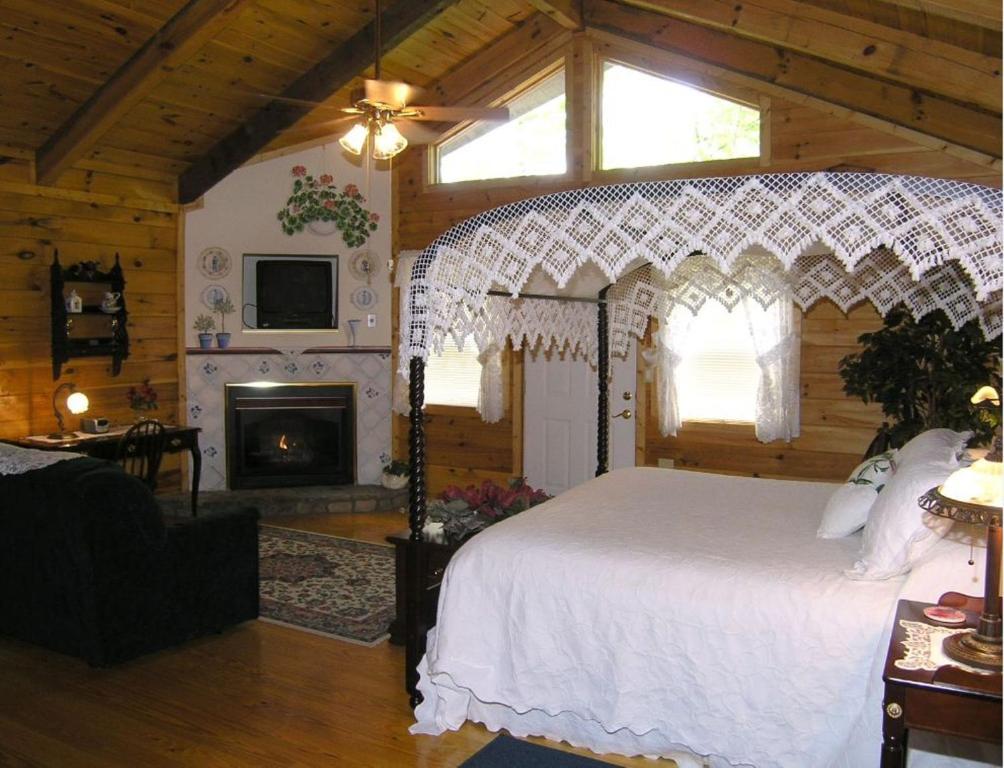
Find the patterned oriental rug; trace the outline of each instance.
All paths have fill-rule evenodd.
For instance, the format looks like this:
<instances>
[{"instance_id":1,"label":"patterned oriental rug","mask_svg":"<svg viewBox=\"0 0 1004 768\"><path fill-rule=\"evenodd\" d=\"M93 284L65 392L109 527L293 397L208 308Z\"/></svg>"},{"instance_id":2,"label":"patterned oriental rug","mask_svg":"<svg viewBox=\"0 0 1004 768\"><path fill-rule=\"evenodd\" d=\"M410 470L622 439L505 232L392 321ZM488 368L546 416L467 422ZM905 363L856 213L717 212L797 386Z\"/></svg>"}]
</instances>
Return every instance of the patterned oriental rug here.
<instances>
[{"instance_id":1,"label":"patterned oriental rug","mask_svg":"<svg viewBox=\"0 0 1004 768\"><path fill-rule=\"evenodd\" d=\"M389 625L395 613L394 547L308 532L263 525L259 535L260 563L260 617L267 621L343 640L372 646L387 638Z\"/></svg>"}]
</instances>

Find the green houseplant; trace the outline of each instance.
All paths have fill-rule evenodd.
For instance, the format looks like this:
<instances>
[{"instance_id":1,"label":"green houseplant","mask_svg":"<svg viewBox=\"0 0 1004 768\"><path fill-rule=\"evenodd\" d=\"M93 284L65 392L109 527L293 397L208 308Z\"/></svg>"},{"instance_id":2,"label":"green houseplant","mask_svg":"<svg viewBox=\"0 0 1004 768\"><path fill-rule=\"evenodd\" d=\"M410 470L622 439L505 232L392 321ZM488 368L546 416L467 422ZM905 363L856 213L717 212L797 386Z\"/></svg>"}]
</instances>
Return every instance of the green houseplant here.
<instances>
[{"instance_id":1,"label":"green houseplant","mask_svg":"<svg viewBox=\"0 0 1004 768\"><path fill-rule=\"evenodd\" d=\"M408 483L410 473L409 466L406 462L399 460L394 460L383 467L381 483L386 488L394 490L404 488Z\"/></svg>"},{"instance_id":2,"label":"green houseplant","mask_svg":"<svg viewBox=\"0 0 1004 768\"><path fill-rule=\"evenodd\" d=\"M859 336L862 351L844 357L838 365L844 392L867 403L878 402L890 423L884 424L891 447L899 447L921 432L936 427L975 431L977 444L989 441L993 428L976 416L968 398L980 387L994 380L999 387L1000 339L986 341L976 321L972 321L955 330L945 314L939 310L916 320L904 306L898 305L885 316L882 329Z\"/></svg>"},{"instance_id":3,"label":"green houseplant","mask_svg":"<svg viewBox=\"0 0 1004 768\"><path fill-rule=\"evenodd\" d=\"M193 327L198 333L198 338L201 349L207 349L211 348L213 338L212 333L215 329L215 321L210 315L204 314L199 314L195 319L193 323Z\"/></svg>"},{"instance_id":4,"label":"green houseplant","mask_svg":"<svg viewBox=\"0 0 1004 768\"><path fill-rule=\"evenodd\" d=\"M235 312L235 308L230 297L217 299L213 305L214 311L220 315L220 331L216 335L217 344L219 348L224 349L228 347L231 339L231 334L225 331L225 316Z\"/></svg>"}]
</instances>

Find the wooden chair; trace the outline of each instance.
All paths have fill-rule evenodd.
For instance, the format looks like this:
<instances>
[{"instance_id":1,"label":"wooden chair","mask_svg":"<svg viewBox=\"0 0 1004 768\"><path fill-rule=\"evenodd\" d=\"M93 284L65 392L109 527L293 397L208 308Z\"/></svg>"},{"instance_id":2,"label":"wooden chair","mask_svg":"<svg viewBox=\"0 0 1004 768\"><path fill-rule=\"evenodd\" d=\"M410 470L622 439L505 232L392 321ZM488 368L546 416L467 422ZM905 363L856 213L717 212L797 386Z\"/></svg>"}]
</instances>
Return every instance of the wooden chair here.
<instances>
[{"instance_id":1,"label":"wooden chair","mask_svg":"<svg viewBox=\"0 0 1004 768\"><path fill-rule=\"evenodd\" d=\"M141 479L151 490L155 490L157 476L162 458L165 441L165 429L159 421L144 419L133 426L123 435L118 444L116 460L122 465L126 472Z\"/></svg>"}]
</instances>

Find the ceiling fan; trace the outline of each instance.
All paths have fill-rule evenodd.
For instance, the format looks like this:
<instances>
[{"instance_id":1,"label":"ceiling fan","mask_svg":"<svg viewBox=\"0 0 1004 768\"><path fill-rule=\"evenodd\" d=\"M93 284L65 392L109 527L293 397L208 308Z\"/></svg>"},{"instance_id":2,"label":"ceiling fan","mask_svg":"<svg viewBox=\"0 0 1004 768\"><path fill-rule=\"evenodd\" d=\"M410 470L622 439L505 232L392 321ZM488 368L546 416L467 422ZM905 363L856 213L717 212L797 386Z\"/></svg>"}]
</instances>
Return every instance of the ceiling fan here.
<instances>
[{"instance_id":1,"label":"ceiling fan","mask_svg":"<svg viewBox=\"0 0 1004 768\"><path fill-rule=\"evenodd\" d=\"M420 106L412 103L422 90L406 83L381 79L381 1L375 0L375 48L374 79L365 79L363 88L353 92L351 106L342 108L333 107L314 102L276 97L272 98L326 110L337 110L347 116L310 125L310 130L326 125L333 125L349 120L355 121L347 133L339 139L339 144L347 151L356 155L362 154L368 142L374 159L390 159L402 151L410 144L425 144L437 138L441 132L413 124L409 121L449 122L480 121L505 121L509 119L509 110L504 107L495 108L456 106Z\"/></svg>"}]
</instances>

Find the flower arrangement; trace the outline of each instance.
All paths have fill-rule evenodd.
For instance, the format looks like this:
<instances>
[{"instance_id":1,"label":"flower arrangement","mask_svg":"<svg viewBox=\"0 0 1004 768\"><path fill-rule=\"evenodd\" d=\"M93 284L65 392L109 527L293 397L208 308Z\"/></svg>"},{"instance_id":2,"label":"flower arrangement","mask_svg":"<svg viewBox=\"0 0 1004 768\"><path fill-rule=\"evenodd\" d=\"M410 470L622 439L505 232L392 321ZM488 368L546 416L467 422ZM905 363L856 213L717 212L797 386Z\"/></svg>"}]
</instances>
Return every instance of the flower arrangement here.
<instances>
[{"instance_id":1,"label":"flower arrangement","mask_svg":"<svg viewBox=\"0 0 1004 768\"><path fill-rule=\"evenodd\" d=\"M428 504L428 520L443 524L443 534L450 540L462 540L497 522L517 514L550 498L544 491L535 489L527 485L524 478L512 478L505 488L487 479L479 486L468 486L462 489L457 486L448 486L440 496Z\"/></svg>"},{"instance_id":2,"label":"flower arrangement","mask_svg":"<svg viewBox=\"0 0 1004 768\"><path fill-rule=\"evenodd\" d=\"M147 378L139 387L131 386L127 393L127 397L131 409L135 411L143 411L156 410L158 407L158 394Z\"/></svg>"},{"instance_id":3,"label":"flower arrangement","mask_svg":"<svg viewBox=\"0 0 1004 768\"><path fill-rule=\"evenodd\" d=\"M347 184L341 189L335 186L334 178L328 174L322 174L316 178L308 173L304 165L296 165L291 169L294 179L292 193L276 216L287 236L303 231L306 224L313 221L334 222L348 247L357 247L363 245L372 231L376 230L380 219L379 215L364 208L365 198L355 184Z\"/></svg>"}]
</instances>

